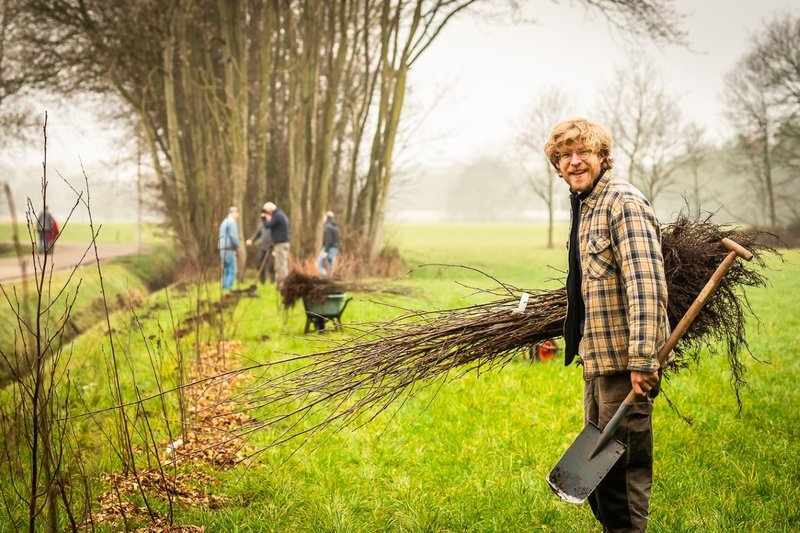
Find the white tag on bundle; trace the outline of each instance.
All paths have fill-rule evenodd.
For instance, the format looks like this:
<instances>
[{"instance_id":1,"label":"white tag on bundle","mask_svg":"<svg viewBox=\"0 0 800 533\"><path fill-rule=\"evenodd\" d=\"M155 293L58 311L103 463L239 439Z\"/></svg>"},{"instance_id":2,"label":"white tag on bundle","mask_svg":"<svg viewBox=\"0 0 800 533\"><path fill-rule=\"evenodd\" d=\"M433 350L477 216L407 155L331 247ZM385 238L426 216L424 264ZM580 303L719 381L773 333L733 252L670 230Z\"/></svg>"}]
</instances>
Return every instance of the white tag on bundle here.
<instances>
[{"instance_id":1,"label":"white tag on bundle","mask_svg":"<svg viewBox=\"0 0 800 533\"><path fill-rule=\"evenodd\" d=\"M529 294L527 292L523 292L519 301L517 309L513 312L518 313L523 313L525 310L527 306L529 298Z\"/></svg>"}]
</instances>

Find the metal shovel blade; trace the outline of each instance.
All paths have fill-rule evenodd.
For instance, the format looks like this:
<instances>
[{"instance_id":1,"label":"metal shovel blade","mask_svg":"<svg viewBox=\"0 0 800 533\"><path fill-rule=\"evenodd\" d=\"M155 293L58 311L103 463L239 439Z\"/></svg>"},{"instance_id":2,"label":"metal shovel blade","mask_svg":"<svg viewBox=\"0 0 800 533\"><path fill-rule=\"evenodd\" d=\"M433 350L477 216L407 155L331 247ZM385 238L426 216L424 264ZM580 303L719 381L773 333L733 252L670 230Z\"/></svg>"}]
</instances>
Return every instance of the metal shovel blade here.
<instances>
[{"instance_id":1,"label":"metal shovel blade","mask_svg":"<svg viewBox=\"0 0 800 533\"><path fill-rule=\"evenodd\" d=\"M590 459L602 433L595 424L589 422L547 477L547 481L554 493L566 502L577 504L583 503L591 493L608 473L625 451L625 446L620 442L613 439L609 442Z\"/></svg>"}]
</instances>

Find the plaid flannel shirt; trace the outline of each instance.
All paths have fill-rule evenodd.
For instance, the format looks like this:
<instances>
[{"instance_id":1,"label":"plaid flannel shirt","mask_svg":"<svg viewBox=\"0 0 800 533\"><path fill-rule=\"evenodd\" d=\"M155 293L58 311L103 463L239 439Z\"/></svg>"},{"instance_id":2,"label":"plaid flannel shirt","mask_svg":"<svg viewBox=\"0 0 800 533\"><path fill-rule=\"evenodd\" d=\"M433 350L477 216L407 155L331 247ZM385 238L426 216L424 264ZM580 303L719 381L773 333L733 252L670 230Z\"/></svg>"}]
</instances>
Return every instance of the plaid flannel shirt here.
<instances>
[{"instance_id":1,"label":"plaid flannel shirt","mask_svg":"<svg viewBox=\"0 0 800 533\"><path fill-rule=\"evenodd\" d=\"M660 229L651 205L643 195L631 184L613 176L607 171L581 206L579 233L582 274L581 290L586 309L583 336L579 348L586 379L628 370L651 372L658 369L657 351L669 335L669 325L667 315L667 286L660 243Z\"/></svg>"}]
</instances>

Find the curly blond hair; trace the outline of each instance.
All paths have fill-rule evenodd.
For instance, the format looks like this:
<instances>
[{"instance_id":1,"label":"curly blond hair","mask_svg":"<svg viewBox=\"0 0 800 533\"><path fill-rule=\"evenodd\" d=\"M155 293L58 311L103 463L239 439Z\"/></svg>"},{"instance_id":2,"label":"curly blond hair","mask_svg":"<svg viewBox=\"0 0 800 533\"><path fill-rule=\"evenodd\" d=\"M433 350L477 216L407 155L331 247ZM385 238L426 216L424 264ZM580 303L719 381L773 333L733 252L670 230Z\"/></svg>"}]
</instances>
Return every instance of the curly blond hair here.
<instances>
[{"instance_id":1,"label":"curly blond hair","mask_svg":"<svg viewBox=\"0 0 800 533\"><path fill-rule=\"evenodd\" d=\"M574 146L581 143L605 160L601 164L601 169L610 170L615 162L611 156L612 140L610 134L600 125L583 118L574 118L561 121L553 129L548 140L544 146L545 155L558 172L559 170L559 153L564 149L570 149Z\"/></svg>"}]
</instances>

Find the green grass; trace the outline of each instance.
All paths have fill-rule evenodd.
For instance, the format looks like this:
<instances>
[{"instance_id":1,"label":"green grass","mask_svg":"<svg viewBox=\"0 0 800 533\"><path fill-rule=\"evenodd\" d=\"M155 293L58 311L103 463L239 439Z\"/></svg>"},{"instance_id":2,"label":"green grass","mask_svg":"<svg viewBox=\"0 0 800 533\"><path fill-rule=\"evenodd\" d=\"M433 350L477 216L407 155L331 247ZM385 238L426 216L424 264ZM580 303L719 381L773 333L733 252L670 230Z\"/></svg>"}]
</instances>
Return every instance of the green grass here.
<instances>
[{"instance_id":1,"label":"green grass","mask_svg":"<svg viewBox=\"0 0 800 533\"><path fill-rule=\"evenodd\" d=\"M343 430L289 458L293 445L265 451L252 466L214 472L219 482L207 488L230 499L221 508L177 507L175 523L205 525L208 531L599 531L588 507L563 504L548 488L544 477L582 428L581 371L557 363L531 364L520 358L501 371L467 376L416 395L396 413L386 413L357 431ZM655 410L655 474L649 531L658 532L797 531L800 527L800 446L800 392L800 352L796 333L800 324L800 252L790 252L767 273L772 286L749 291L749 297L762 322L747 325L754 359L749 362L743 410L739 415L724 357L706 357L700 367L669 380L665 392L694 423L688 426L661 399ZM523 225L399 225L386 230L389 242L399 247L411 266L427 262L474 266L501 280L525 288L553 287L564 274L566 228L559 228L556 250L545 250L543 228ZM120 351L128 354L141 391L153 391L156 386L151 361L164 372L164 387L173 383L177 351L168 332L196 305L196 286L155 293L138 313L142 330L126 314L115 318ZM276 292L264 286L256 299L243 298L229 318L226 336L242 341L241 361L265 361L315 348L312 337L301 336L304 318L300 305L285 316L278 310ZM399 311L380 302L421 309L445 308L475 301L468 286L493 287L494 283L476 271L431 265L395 281L416 291L412 296L355 295L344 317L346 323L387 319ZM71 374L90 406L103 406L109 402L101 328L74 342ZM96 455L95 468L112 468L116 463L96 433L83 444ZM200 298L217 298L215 282L200 288ZM273 434L256 433L252 445L264 445ZM218 332L203 329L200 337L213 341ZM132 373L124 372L123 383L130 387ZM148 411L157 416L158 405L149 405Z\"/></svg>"},{"instance_id":2,"label":"green grass","mask_svg":"<svg viewBox=\"0 0 800 533\"><path fill-rule=\"evenodd\" d=\"M156 246L149 253L120 257L102 266L102 282L95 263L89 260L74 271L66 271L44 275L41 327L49 335L54 335L62 322L61 318L68 307L70 308L70 319L64 331L66 337L70 339L105 322L104 292L110 310L127 309L145 300L152 288L163 286L174 278L176 256L172 249L165 246ZM27 322L34 324L38 300L36 288L38 281L30 279L25 283L3 283L1 295L0 318L0 362L21 349L24 341L17 322L15 310L19 310ZM0 386L4 385L10 377L8 365L0 363Z\"/></svg>"}]
</instances>

